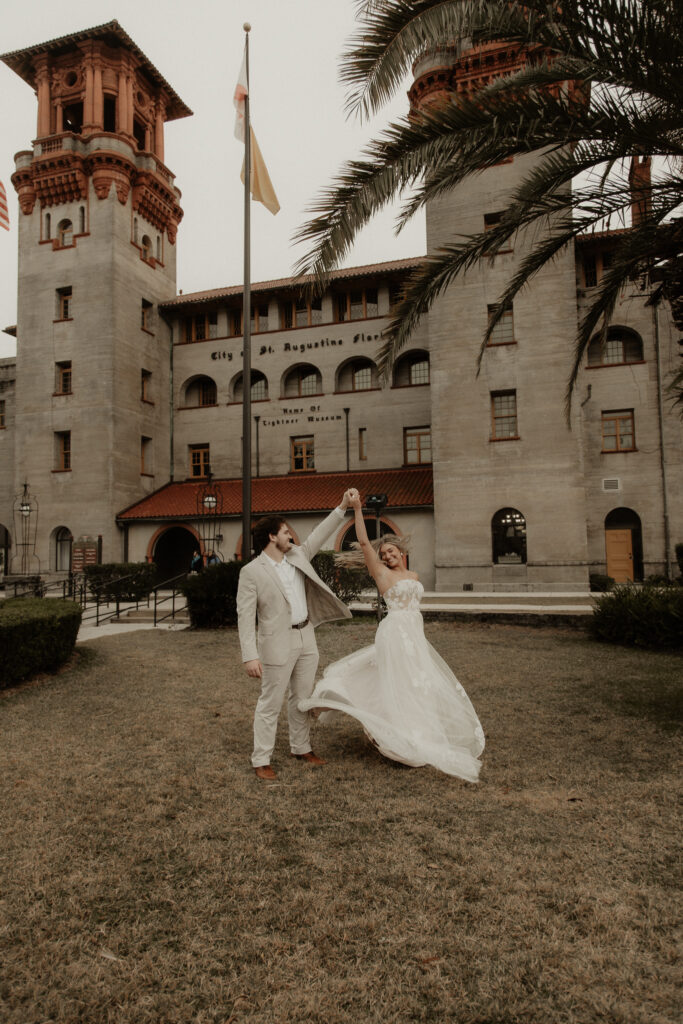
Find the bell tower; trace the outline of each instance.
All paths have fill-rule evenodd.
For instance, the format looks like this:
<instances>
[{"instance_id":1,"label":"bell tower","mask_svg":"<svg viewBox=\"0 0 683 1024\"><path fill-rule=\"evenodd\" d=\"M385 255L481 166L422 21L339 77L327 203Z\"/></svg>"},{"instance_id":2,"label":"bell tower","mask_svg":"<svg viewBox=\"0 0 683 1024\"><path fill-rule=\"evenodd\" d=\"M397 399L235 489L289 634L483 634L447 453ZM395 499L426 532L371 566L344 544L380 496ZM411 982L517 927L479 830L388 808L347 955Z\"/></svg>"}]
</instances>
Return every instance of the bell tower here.
<instances>
[{"instance_id":1,"label":"bell tower","mask_svg":"<svg viewBox=\"0 0 683 1024\"><path fill-rule=\"evenodd\" d=\"M15 492L27 480L41 507L37 544L41 572L66 568L63 538L70 534L78 549L97 547L103 561L120 561L124 553L115 513L168 480L171 413L169 406L170 330L157 314L157 304L176 294L176 234L182 214L173 175L164 162L164 125L192 113L116 20L0 57L37 95L37 136L30 150L17 153L12 180L19 199L19 272L18 285Z\"/></svg>"},{"instance_id":2,"label":"bell tower","mask_svg":"<svg viewBox=\"0 0 683 1024\"><path fill-rule=\"evenodd\" d=\"M583 590L587 588L587 540L580 421L567 430L564 411L564 393L577 327L576 267L573 246L566 248L551 264L543 268L504 314L488 347L478 377L476 373L477 356L487 321L507 283L539 237L519 235L492 260L482 261L455 280L435 302L428 317L430 345L435 517L436 587L440 590ZM423 53L414 64L414 81L409 93L412 117L419 118L421 110L470 98L479 88L535 59L535 53L516 43L501 41L474 46L467 41L447 43ZM428 204L426 214L428 253L436 251L459 235L481 234L497 223L519 184L543 157L536 152L516 156L467 179L453 190ZM575 86L568 81L556 87L571 92Z\"/></svg>"}]
</instances>

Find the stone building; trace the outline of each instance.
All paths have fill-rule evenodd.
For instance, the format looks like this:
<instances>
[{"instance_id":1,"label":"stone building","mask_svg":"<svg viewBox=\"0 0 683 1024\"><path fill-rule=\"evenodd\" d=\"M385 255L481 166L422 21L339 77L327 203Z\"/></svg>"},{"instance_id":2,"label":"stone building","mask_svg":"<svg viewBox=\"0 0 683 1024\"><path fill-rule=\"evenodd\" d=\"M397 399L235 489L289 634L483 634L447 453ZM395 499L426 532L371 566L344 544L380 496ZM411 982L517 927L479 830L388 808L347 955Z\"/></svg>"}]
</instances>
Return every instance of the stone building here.
<instances>
[{"instance_id":1,"label":"stone building","mask_svg":"<svg viewBox=\"0 0 683 1024\"><path fill-rule=\"evenodd\" d=\"M420 257L338 271L322 297L312 298L290 277L251 286L253 513L282 512L302 537L349 485L388 497L379 528L412 534L412 564L430 590L586 590L590 571L637 579L664 571L683 532L681 422L662 397L667 375L677 366L680 337L666 308L652 308L636 284L623 292L606 345L592 344L577 389L569 430L564 415L565 383L577 325L588 295L608 265L614 233L606 232L567 248L506 311L475 377L476 355L491 306L530 242L520 235L511 250L452 284L425 318L384 384L377 378L376 353L391 304ZM181 197L163 160L163 123L191 113L116 21L2 57L38 96L38 133L31 151L17 153L14 183L20 201L17 359L0 361L0 546L10 571L62 572L88 561L155 560L168 576L187 567L193 548L216 549L222 558L241 556L242 292L240 286L176 295L175 252ZM499 165L429 206L427 217L428 250L436 249L457 231L479 231L494 222L533 156ZM439 50L418 61L410 100L415 110L507 68L520 56L513 48L497 45L475 51ZM18 557L17 501L26 483L39 509L34 548ZM345 546L354 537L350 519L330 545Z\"/></svg>"}]
</instances>

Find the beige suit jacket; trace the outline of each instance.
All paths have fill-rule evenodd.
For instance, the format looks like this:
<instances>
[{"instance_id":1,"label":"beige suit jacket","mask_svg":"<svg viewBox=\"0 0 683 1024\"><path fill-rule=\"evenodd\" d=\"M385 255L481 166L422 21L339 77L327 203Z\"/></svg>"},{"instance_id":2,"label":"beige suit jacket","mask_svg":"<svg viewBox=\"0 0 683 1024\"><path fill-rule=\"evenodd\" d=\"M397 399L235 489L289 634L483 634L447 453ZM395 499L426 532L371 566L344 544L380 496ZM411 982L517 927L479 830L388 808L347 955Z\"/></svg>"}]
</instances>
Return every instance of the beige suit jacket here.
<instances>
[{"instance_id":1,"label":"beige suit jacket","mask_svg":"<svg viewBox=\"0 0 683 1024\"><path fill-rule=\"evenodd\" d=\"M266 555L262 554L244 566L240 573L237 598L238 628L243 662L259 659L265 664L280 665L285 663L290 656L291 642L291 608L279 576ZM317 575L310 562L333 532L337 530L343 521L345 513L335 510L315 528L302 545L293 545L287 555L288 560L304 574L309 621L315 626L321 622L351 616L349 608L335 596ZM258 638L255 630L258 617Z\"/></svg>"}]
</instances>

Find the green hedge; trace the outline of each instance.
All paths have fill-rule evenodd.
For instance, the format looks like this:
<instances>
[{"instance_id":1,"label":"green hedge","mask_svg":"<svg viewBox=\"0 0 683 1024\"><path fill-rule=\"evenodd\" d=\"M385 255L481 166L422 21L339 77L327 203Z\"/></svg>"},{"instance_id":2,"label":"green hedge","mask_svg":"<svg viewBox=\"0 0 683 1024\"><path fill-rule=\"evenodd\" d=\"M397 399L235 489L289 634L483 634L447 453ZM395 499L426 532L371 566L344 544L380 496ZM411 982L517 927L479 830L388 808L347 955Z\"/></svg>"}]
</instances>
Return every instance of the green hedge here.
<instances>
[{"instance_id":1,"label":"green hedge","mask_svg":"<svg viewBox=\"0 0 683 1024\"><path fill-rule=\"evenodd\" d=\"M69 658L74 648L81 620L81 607L74 602L47 598L15 598L0 603L0 685L7 686L26 678L38 672L54 670Z\"/></svg>"},{"instance_id":2,"label":"green hedge","mask_svg":"<svg viewBox=\"0 0 683 1024\"><path fill-rule=\"evenodd\" d=\"M239 575L243 563L238 560L205 567L201 573L187 577L180 588L186 598L192 628L220 628L226 626L235 626L237 621L236 599ZM347 603L357 597L364 586L369 585L370 579L364 570L352 570L340 568L334 565L333 551L324 551L315 556L312 563L319 576L341 600Z\"/></svg>"},{"instance_id":3,"label":"green hedge","mask_svg":"<svg viewBox=\"0 0 683 1024\"><path fill-rule=\"evenodd\" d=\"M158 580L156 564L143 562L141 563L109 563L87 566L85 571L88 587L93 596L99 595L100 600L107 602L124 601L138 601L144 599L157 584Z\"/></svg>"},{"instance_id":4,"label":"green hedge","mask_svg":"<svg viewBox=\"0 0 683 1024\"><path fill-rule=\"evenodd\" d=\"M603 574L593 573L589 575L590 592L607 592L613 589L615 585L615 581L613 577Z\"/></svg>"},{"instance_id":5,"label":"green hedge","mask_svg":"<svg viewBox=\"0 0 683 1024\"><path fill-rule=\"evenodd\" d=\"M235 625L237 620L236 599L239 574L243 562L231 561L205 567L200 574L188 576L181 584L180 589L186 598L191 625L195 628L217 628Z\"/></svg>"},{"instance_id":6,"label":"green hedge","mask_svg":"<svg viewBox=\"0 0 683 1024\"><path fill-rule=\"evenodd\" d=\"M597 599L591 625L592 634L598 640L655 649L673 649L683 647L683 588L646 585L641 588L626 585L616 587L609 593Z\"/></svg>"},{"instance_id":7,"label":"green hedge","mask_svg":"<svg viewBox=\"0 0 683 1024\"><path fill-rule=\"evenodd\" d=\"M320 578L340 600L347 604L356 599L364 588L374 585L372 580L365 568L357 569L344 568L334 565L334 551L321 551L312 559L312 565Z\"/></svg>"}]
</instances>

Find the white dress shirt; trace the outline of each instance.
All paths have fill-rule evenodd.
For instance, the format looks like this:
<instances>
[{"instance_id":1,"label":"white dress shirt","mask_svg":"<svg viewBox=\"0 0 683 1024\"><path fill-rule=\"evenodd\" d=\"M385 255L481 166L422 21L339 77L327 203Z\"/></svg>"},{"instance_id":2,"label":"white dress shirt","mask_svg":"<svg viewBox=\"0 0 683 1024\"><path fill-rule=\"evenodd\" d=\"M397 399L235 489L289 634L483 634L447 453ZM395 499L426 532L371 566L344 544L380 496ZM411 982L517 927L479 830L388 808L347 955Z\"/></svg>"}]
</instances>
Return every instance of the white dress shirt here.
<instances>
[{"instance_id":1,"label":"white dress shirt","mask_svg":"<svg viewBox=\"0 0 683 1024\"><path fill-rule=\"evenodd\" d=\"M285 590L291 609L291 618L292 624L299 624L308 618L308 613L305 589L305 581L304 574L288 561L285 555L279 563L266 555L279 576Z\"/></svg>"}]
</instances>

